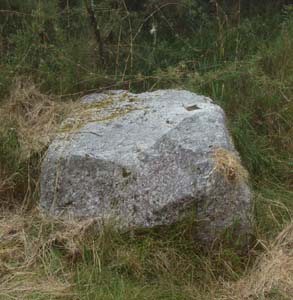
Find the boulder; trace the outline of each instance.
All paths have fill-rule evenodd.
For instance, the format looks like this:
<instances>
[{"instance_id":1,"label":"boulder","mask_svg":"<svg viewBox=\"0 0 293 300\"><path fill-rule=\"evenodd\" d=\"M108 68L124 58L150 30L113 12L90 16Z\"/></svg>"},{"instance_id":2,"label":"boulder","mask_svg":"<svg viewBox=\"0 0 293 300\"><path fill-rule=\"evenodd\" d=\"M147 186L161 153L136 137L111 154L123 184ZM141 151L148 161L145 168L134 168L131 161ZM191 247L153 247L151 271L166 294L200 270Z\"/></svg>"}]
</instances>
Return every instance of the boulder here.
<instances>
[{"instance_id":1,"label":"boulder","mask_svg":"<svg viewBox=\"0 0 293 300\"><path fill-rule=\"evenodd\" d=\"M175 90L159 90L154 92L134 94L123 91L113 91L106 94L92 94L83 98L79 110L73 112L71 117L64 122L54 140L50 145L42 163L41 176L41 196L40 205L43 210L60 217L93 218L103 221L114 221L117 226L124 228L146 228L174 223L185 217L191 217L196 221L198 238L204 241L211 241L219 236L226 228L237 225L237 234L250 232L250 219L251 195L247 180L247 173L241 163L225 124L225 116L223 110L208 98L187 91Z\"/></svg>"}]
</instances>

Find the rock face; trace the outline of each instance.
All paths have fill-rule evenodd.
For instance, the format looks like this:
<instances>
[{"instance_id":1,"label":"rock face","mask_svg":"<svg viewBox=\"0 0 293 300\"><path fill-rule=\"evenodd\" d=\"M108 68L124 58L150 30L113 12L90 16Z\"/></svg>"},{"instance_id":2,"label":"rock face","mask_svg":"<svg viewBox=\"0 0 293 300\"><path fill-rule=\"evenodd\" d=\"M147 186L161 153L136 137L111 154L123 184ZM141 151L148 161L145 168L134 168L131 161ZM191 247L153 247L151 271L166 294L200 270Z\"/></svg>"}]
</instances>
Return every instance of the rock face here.
<instances>
[{"instance_id":1,"label":"rock face","mask_svg":"<svg viewBox=\"0 0 293 300\"><path fill-rule=\"evenodd\" d=\"M65 121L49 148L42 164L41 179L41 208L54 215L66 217L92 217L102 220L116 219L117 224L125 228L136 227L148 227L171 224L187 216L194 218L198 224L198 237L205 241L210 241L217 237L225 228L235 224L239 233L246 233L250 231L250 192L247 182L247 174L241 164L225 125L225 117L222 109L207 98L187 91L171 90L161 90L151 93L133 94L122 91L114 91L107 94L93 94L83 98L81 108Z\"/></svg>"}]
</instances>

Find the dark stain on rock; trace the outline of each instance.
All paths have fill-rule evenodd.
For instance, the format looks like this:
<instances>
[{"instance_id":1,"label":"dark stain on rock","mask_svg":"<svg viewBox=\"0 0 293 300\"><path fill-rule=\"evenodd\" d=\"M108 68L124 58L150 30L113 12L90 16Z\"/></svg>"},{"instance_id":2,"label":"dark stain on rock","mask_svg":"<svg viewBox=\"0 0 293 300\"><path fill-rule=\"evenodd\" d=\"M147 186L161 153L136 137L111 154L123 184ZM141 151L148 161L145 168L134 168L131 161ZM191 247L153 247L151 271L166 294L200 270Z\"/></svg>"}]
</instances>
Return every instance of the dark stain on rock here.
<instances>
[{"instance_id":1,"label":"dark stain on rock","mask_svg":"<svg viewBox=\"0 0 293 300\"><path fill-rule=\"evenodd\" d=\"M199 109L200 109L197 105L194 105L190 106L184 108L188 111L193 111Z\"/></svg>"},{"instance_id":2,"label":"dark stain on rock","mask_svg":"<svg viewBox=\"0 0 293 300\"><path fill-rule=\"evenodd\" d=\"M132 173L125 168L122 168L122 177L125 178L130 176L131 174Z\"/></svg>"}]
</instances>

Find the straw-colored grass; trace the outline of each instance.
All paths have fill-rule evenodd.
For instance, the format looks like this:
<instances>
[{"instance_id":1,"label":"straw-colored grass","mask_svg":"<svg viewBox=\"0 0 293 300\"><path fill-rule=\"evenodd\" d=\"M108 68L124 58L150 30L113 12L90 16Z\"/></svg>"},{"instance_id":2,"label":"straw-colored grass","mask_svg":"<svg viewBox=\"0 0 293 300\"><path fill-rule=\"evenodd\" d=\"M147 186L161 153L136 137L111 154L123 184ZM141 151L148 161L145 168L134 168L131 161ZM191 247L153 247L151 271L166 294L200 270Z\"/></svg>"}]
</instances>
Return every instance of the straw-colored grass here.
<instances>
[{"instance_id":1,"label":"straw-colored grass","mask_svg":"<svg viewBox=\"0 0 293 300\"><path fill-rule=\"evenodd\" d=\"M248 174L247 170L243 167L239 158L233 153L223 148L218 147L214 148L213 156L215 163L215 165L212 171L212 173L219 173L224 176L225 179L230 182L235 182L246 181L248 178Z\"/></svg>"},{"instance_id":2,"label":"straw-colored grass","mask_svg":"<svg viewBox=\"0 0 293 300\"><path fill-rule=\"evenodd\" d=\"M68 296L70 284L69 284L65 273L61 270L55 273L50 270L50 266L47 259L48 255L48 244L50 240L43 231L46 224L41 218L36 216L11 213L7 212L1 213L0 224L0 299L31 299L36 295L42 295L43 298L36 299L58 299L69 299L64 296Z\"/></svg>"},{"instance_id":3,"label":"straw-colored grass","mask_svg":"<svg viewBox=\"0 0 293 300\"><path fill-rule=\"evenodd\" d=\"M41 93L37 86L29 79L18 78L15 82L9 97L3 102L1 113L1 122L14 126L9 129L16 131L21 148L22 159L26 159L34 153L39 153L47 146L55 133L61 121L72 109L73 105L71 101L63 102L58 98Z\"/></svg>"},{"instance_id":4,"label":"straw-colored grass","mask_svg":"<svg viewBox=\"0 0 293 300\"><path fill-rule=\"evenodd\" d=\"M293 223L290 223L277 237L275 240L267 245L264 241L262 242L266 249L266 250L257 260L247 276L232 284L224 283L226 295L223 299L236 300L251 300L276 299L280 300L282 299L291 300L293 293Z\"/></svg>"},{"instance_id":5,"label":"straw-colored grass","mask_svg":"<svg viewBox=\"0 0 293 300\"><path fill-rule=\"evenodd\" d=\"M29 213L2 211L0 220L0 299L63 299L117 299L112 296L119 292L117 284L117 278L126 285L125 295L120 299L138 299L131 291L139 292L143 299L159 299L161 295L168 295L173 299L177 299L181 295L182 299L211 300L290 300L293 290L293 223L289 224L278 236L274 241L259 241L266 250L255 261L252 267L236 281L224 280L223 273L216 269L214 258L199 253L185 252L178 240L178 246L171 244L171 240L167 243L156 241L147 235L143 237L136 236L139 240L135 241L131 237L121 236L110 229L105 228L98 231L95 222L90 220L81 222L71 221L61 221L42 215L36 210ZM230 258L226 257L227 261L221 263L227 266L231 264ZM120 273L122 277L116 277ZM97 298L92 297L96 294Z\"/></svg>"}]
</instances>

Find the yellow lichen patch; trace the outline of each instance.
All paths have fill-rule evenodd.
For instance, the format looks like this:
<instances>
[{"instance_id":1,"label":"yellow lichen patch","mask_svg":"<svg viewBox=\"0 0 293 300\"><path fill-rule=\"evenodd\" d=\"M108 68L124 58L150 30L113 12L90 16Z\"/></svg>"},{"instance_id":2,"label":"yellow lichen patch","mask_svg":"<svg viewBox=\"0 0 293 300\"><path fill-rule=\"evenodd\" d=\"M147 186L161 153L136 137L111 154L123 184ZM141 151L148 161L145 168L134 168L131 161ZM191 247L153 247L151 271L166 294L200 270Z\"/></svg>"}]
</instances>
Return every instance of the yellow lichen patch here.
<instances>
[{"instance_id":1,"label":"yellow lichen patch","mask_svg":"<svg viewBox=\"0 0 293 300\"><path fill-rule=\"evenodd\" d=\"M141 109L137 107L132 107L128 106L110 109L106 109L106 107L91 107L89 108L81 106L79 111L73 114L63 123L57 133L72 132L77 130L85 124L93 122L97 122L109 120L122 116L132 111Z\"/></svg>"},{"instance_id":2,"label":"yellow lichen patch","mask_svg":"<svg viewBox=\"0 0 293 300\"><path fill-rule=\"evenodd\" d=\"M88 103L79 103L75 105L70 114L67 115L67 119L63 122L57 133L74 132L80 128L83 125L87 123L109 120L122 116L132 111L136 110L141 108L136 107L131 103L135 102L139 102L139 100L136 96L130 95L126 92L116 95L106 95L103 99L99 101L95 101ZM123 105L117 105L122 102L126 103Z\"/></svg>"},{"instance_id":3,"label":"yellow lichen patch","mask_svg":"<svg viewBox=\"0 0 293 300\"><path fill-rule=\"evenodd\" d=\"M122 101L136 102L140 100L136 97L132 96L125 92L125 93L117 95L109 95L100 101L96 101L89 103L80 103L74 107L74 108L63 123L57 133L74 132L78 130L82 126L88 123L109 120L122 116L130 112L141 108L133 106L133 104L127 103L123 105L118 105Z\"/></svg>"},{"instance_id":4,"label":"yellow lichen patch","mask_svg":"<svg viewBox=\"0 0 293 300\"><path fill-rule=\"evenodd\" d=\"M216 147L213 152L213 156L215 163L215 165L212 171L212 173L218 173L222 174L227 181L232 182L236 182L247 181L248 177L248 173L245 168L241 165L241 162L239 158L232 152L220 147Z\"/></svg>"}]
</instances>

